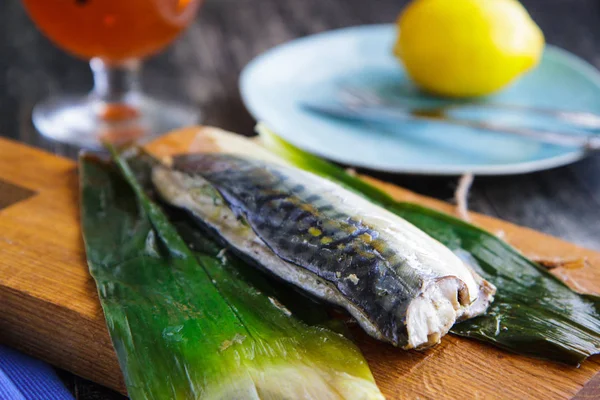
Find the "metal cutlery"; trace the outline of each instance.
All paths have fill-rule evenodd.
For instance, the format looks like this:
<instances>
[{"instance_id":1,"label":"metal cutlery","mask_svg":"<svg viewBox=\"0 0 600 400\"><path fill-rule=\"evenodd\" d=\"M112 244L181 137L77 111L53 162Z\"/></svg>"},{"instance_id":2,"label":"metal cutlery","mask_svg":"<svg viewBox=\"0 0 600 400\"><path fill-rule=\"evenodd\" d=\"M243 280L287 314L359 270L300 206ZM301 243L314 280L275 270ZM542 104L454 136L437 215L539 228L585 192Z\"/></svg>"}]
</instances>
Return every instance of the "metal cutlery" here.
<instances>
[{"instance_id":1,"label":"metal cutlery","mask_svg":"<svg viewBox=\"0 0 600 400\"><path fill-rule=\"evenodd\" d=\"M419 120L465 127L488 131L521 136L547 143L570 147L575 147L585 151L595 151L600 150L600 135L594 134L584 130L576 133L520 127L490 121L474 120L459 118L450 115L450 111L460 106L427 107L423 108L406 107L400 104L393 104L383 101L366 93L359 95L345 91L342 97L343 102L328 104L304 102L300 106L309 111L336 118L374 123L395 123L413 120ZM583 112L560 111L538 108L534 112L541 113L548 113L555 117L578 126L596 127L596 118L600 128L600 116L591 113ZM501 105L505 108L513 108L525 111L522 106ZM476 107L491 107L491 105L475 104ZM533 109L527 108L528 112Z\"/></svg>"}]
</instances>

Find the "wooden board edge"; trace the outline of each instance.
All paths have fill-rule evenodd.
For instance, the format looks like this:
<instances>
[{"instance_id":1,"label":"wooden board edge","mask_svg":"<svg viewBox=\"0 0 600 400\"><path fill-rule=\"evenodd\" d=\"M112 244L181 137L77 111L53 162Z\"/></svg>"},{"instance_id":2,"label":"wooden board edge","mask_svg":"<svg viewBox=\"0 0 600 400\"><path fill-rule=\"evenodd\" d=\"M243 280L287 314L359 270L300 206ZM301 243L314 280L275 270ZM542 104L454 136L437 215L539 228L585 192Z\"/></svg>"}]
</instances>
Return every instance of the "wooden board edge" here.
<instances>
[{"instance_id":1,"label":"wooden board edge","mask_svg":"<svg viewBox=\"0 0 600 400\"><path fill-rule=\"evenodd\" d=\"M120 392L126 394L125 384L111 340L108 333L103 314L99 314L97 319L89 319L83 315L10 288L2 287L0 301L6 311L0 315L0 341L60 368ZM47 343L49 337L54 342L54 346L43 346L42 343ZM73 328L77 326L86 326L85 330Z\"/></svg>"}]
</instances>

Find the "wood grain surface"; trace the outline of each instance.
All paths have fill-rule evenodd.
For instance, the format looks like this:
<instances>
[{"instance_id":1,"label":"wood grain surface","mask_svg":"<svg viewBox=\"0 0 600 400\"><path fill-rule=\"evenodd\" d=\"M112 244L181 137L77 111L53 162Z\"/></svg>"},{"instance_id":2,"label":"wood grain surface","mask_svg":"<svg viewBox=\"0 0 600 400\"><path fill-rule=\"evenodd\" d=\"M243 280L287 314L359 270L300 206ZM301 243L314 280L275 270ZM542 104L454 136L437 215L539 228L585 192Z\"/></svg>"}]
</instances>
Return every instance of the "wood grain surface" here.
<instances>
[{"instance_id":1,"label":"wood grain surface","mask_svg":"<svg viewBox=\"0 0 600 400\"><path fill-rule=\"evenodd\" d=\"M108 337L93 281L87 272L80 235L78 218L76 165L72 161L60 158L8 141L0 140L0 180L34 192L32 196L13 203L0 211L0 340L93 381L120 391L124 389L120 372ZM381 388L388 398L453 399L569 399L579 393L579 398L599 398L598 383L594 377L600 369L600 358L593 357L578 368L517 356L478 342L447 335L441 345L425 352L405 352L372 340L357 330L357 339ZM473 222L490 231L504 236L508 241L527 254L543 257L586 258L587 264L577 269L555 269L556 273L574 287L587 292L599 293L600 285L600 254L543 234L486 216L473 215ZM163 138L152 149L162 155L189 149L188 143L195 143L201 128L191 128ZM453 212L452 206L379 181L372 181L399 199L419 202L447 212Z\"/></svg>"},{"instance_id":2,"label":"wood grain surface","mask_svg":"<svg viewBox=\"0 0 600 400\"><path fill-rule=\"evenodd\" d=\"M32 191L33 195L20 201L14 202L0 211L0 342L9 344L50 362L54 365L84 375L113 388L123 388L122 379L107 332L102 312L96 294L95 283L87 271L78 217L78 186L76 165L73 161L57 157L38 150L2 140L0 144L0 179L4 182ZM1 198L6 192L0 192Z\"/></svg>"}]
</instances>

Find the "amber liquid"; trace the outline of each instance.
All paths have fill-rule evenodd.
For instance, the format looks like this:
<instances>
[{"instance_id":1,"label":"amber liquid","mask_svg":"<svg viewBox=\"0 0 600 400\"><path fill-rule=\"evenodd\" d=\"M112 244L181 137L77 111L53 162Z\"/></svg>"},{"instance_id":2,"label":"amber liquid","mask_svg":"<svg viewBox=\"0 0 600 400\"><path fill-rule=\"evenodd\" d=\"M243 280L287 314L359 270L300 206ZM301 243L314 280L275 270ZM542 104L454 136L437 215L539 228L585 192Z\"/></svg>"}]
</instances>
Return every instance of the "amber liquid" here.
<instances>
[{"instance_id":1,"label":"amber liquid","mask_svg":"<svg viewBox=\"0 0 600 400\"><path fill-rule=\"evenodd\" d=\"M108 62L118 62L128 59L145 57L159 51L173 40L192 20L200 4L200 0L22 0L28 13L42 32L60 47L77 56L87 59L98 57Z\"/></svg>"}]
</instances>

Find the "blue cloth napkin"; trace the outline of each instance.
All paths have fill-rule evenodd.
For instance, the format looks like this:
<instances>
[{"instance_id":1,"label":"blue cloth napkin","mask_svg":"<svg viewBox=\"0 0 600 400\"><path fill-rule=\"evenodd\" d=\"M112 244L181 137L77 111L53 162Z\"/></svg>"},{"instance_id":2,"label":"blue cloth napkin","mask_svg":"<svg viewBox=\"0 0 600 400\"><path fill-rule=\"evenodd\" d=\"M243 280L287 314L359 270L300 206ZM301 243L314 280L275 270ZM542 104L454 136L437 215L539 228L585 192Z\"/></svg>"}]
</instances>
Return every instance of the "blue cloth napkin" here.
<instances>
[{"instance_id":1,"label":"blue cloth napkin","mask_svg":"<svg viewBox=\"0 0 600 400\"><path fill-rule=\"evenodd\" d=\"M25 355L5 346L0 345L0 400L73 400L73 397L62 383L52 367L45 363Z\"/></svg>"}]
</instances>

